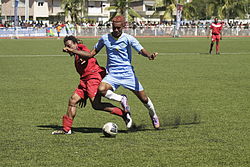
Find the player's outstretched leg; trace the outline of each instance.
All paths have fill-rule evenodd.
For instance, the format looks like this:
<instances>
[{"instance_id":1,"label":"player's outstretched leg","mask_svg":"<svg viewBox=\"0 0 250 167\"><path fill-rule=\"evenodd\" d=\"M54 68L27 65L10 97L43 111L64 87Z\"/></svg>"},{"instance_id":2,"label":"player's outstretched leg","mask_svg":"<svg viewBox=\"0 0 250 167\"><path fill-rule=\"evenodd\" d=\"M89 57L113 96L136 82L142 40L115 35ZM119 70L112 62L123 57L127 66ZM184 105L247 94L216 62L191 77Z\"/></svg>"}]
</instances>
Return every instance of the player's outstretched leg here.
<instances>
[{"instance_id":1,"label":"player's outstretched leg","mask_svg":"<svg viewBox=\"0 0 250 167\"><path fill-rule=\"evenodd\" d=\"M156 111L152 102L148 96L147 98L147 96L144 91L144 90L140 91L133 91L133 92L140 100L148 110L149 111L149 115L151 119L153 125L155 129L159 129L160 128L160 124L159 119L156 113Z\"/></svg>"},{"instance_id":2,"label":"player's outstretched leg","mask_svg":"<svg viewBox=\"0 0 250 167\"><path fill-rule=\"evenodd\" d=\"M115 101L120 102L122 107L125 112L129 112L130 110L130 106L128 104L128 100L127 96L123 94L124 95L121 95L117 94L110 90L107 90L105 94L104 96L103 94L104 97L110 100L114 100Z\"/></svg>"},{"instance_id":3,"label":"player's outstretched leg","mask_svg":"<svg viewBox=\"0 0 250 167\"><path fill-rule=\"evenodd\" d=\"M145 104L144 102L144 104L147 109L148 109L150 118L151 118L152 123L155 129L159 129L160 128L160 124L159 119L157 115L153 104L149 97L148 98L148 103Z\"/></svg>"},{"instance_id":4,"label":"player's outstretched leg","mask_svg":"<svg viewBox=\"0 0 250 167\"><path fill-rule=\"evenodd\" d=\"M127 128L131 128L132 126L132 119L130 113L131 112L126 112L120 108L115 106L110 103L105 103L101 102L101 95L100 97L98 93L94 99L90 99L92 104L92 106L95 110L99 110L109 112L112 114L119 116L123 119L125 123Z\"/></svg>"},{"instance_id":5,"label":"player's outstretched leg","mask_svg":"<svg viewBox=\"0 0 250 167\"><path fill-rule=\"evenodd\" d=\"M72 134L71 128L72 126L73 120L66 115L64 115L62 119L63 125L63 129L61 130L56 130L52 132L53 135L68 134L66 135Z\"/></svg>"},{"instance_id":6,"label":"player's outstretched leg","mask_svg":"<svg viewBox=\"0 0 250 167\"><path fill-rule=\"evenodd\" d=\"M130 112L126 112L121 109L117 107L112 107L114 108L108 108L102 109L107 111L111 110L111 112L109 113L116 115L117 115L123 118L123 119L125 123L127 128L131 128L132 126L132 120Z\"/></svg>"},{"instance_id":7,"label":"player's outstretched leg","mask_svg":"<svg viewBox=\"0 0 250 167\"><path fill-rule=\"evenodd\" d=\"M53 135L64 134L72 134L71 127L72 129L73 120L76 114L76 107L77 103L81 100L81 98L78 94L74 93L70 98L69 100L67 112L62 118L63 129L61 130L57 130L52 132Z\"/></svg>"}]
</instances>

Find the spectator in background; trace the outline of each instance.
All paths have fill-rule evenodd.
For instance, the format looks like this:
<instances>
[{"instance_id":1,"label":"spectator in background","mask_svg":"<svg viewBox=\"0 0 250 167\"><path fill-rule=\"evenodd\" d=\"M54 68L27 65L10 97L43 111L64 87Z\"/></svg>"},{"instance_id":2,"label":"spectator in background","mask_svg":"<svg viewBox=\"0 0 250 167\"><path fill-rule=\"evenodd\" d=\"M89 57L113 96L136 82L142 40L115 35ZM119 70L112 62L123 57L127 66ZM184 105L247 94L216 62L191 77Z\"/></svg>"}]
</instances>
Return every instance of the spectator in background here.
<instances>
[{"instance_id":1,"label":"spectator in background","mask_svg":"<svg viewBox=\"0 0 250 167\"><path fill-rule=\"evenodd\" d=\"M56 29L57 33L59 39L60 37L61 30L62 28L60 24L59 24L56 25Z\"/></svg>"}]
</instances>

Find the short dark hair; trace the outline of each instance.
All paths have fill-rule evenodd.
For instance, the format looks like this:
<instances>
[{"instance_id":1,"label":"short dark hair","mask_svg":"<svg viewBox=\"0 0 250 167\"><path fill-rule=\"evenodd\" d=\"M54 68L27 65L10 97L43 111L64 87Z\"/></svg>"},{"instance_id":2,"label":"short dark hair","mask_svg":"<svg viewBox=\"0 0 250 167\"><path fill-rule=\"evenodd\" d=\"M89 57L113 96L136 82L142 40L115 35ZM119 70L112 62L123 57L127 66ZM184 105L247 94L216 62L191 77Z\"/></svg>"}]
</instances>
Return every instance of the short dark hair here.
<instances>
[{"instance_id":1,"label":"short dark hair","mask_svg":"<svg viewBox=\"0 0 250 167\"><path fill-rule=\"evenodd\" d=\"M65 43L69 40L70 40L74 43L77 43L78 45L79 41L75 36L71 35L70 36L66 36L64 39L64 43Z\"/></svg>"}]
</instances>

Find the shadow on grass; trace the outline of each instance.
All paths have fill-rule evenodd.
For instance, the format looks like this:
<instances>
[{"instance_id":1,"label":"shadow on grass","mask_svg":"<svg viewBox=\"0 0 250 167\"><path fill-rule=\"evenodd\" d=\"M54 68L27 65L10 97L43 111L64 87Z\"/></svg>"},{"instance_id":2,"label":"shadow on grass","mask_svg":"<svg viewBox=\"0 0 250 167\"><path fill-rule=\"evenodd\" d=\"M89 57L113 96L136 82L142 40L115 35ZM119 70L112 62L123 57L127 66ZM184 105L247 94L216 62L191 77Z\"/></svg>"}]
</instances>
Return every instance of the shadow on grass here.
<instances>
[{"instance_id":1,"label":"shadow on grass","mask_svg":"<svg viewBox=\"0 0 250 167\"><path fill-rule=\"evenodd\" d=\"M201 123L201 119L199 114L195 113L193 113L193 114L188 117L190 118L184 117L186 116L176 115L170 118L164 119L162 122L162 127L167 127L178 128L180 126L200 124Z\"/></svg>"},{"instance_id":2,"label":"shadow on grass","mask_svg":"<svg viewBox=\"0 0 250 167\"><path fill-rule=\"evenodd\" d=\"M87 133L102 133L102 128L86 127L72 127L72 131L74 132ZM41 128L38 130L60 130L64 127L56 125L55 125L38 125L37 127ZM119 133L127 133L127 131L125 130L119 130Z\"/></svg>"},{"instance_id":3,"label":"shadow on grass","mask_svg":"<svg viewBox=\"0 0 250 167\"><path fill-rule=\"evenodd\" d=\"M102 133L102 128L86 127L72 127L72 131L74 132L87 133ZM138 125L133 125L131 129L127 130L119 130L119 133L125 133L141 131L150 131L155 129L148 129L144 128L146 127L145 125L141 125L137 126ZM41 128L38 130L60 130L64 127L56 125L55 125L39 125L35 127Z\"/></svg>"},{"instance_id":4,"label":"shadow on grass","mask_svg":"<svg viewBox=\"0 0 250 167\"><path fill-rule=\"evenodd\" d=\"M159 129L154 129L153 127L149 128L147 128L147 125L139 124L140 125L133 124L131 128L127 130L119 130L119 133L130 133L142 131L150 131L161 130L174 129L179 127L180 126L191 125L196 124L200 124L201 122L200 114L194 113L188 116L190 117L188 119L187 116L179 115L175 115L171 117L167 117L163 116L160 118L161 126ZM72 131L74 132L87 133L102 133L102 128L86 127L72 127ZM38 125L37 127L41 128L38 130L60 130L64 127L56 125L55 125Z\"/></svg>"}]
</instances>

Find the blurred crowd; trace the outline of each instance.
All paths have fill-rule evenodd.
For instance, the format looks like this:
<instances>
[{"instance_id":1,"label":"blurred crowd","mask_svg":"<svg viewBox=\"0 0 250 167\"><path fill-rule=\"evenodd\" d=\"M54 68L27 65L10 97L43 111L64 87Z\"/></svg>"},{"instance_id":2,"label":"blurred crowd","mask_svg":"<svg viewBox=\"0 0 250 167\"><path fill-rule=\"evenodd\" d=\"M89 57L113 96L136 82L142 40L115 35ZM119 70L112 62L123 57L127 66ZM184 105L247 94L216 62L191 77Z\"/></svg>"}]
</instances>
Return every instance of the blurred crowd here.
<instances>
[{"instance_id":1,"label":"blurred crowd","mask_svg":"<svg viewBox=\"0 0 250 167\"><path fill-rule=\"evenodd\" d=\"M48 27L55 28L55 29L60 26L62 28L66 27L66 31L69 30L76 29L80 27L85 28L90 28L94 27L103 28L108 28L111 26L110 22L102 23L104 22L83 22L79 24L73 24L69 22L57 22L50 24L46 22L45 24L43 21L23 21L23 20L18 22L18 27L25 28L29 27L38 28L44 28ZM141 21L139 22L135 22L127 23L126 26L127 27L135 29L138 28L160 27L165 27L174 26L176 22L172 21L158 22L154 22L146 21L148 22ZM181 21L180 26L188 28L196 28L194 27L203 28L208 28L212 21ZM236 27L244 29L249 29L250 25L250 23L244 23L241 21L220 21L223 23L224 27L231 28L236 28ZM5 28L14 27L14 22L12 21L6 21L3 23L0 22L0 28Z\"/></svg>"}]
</instances>

